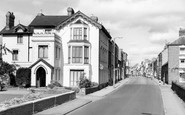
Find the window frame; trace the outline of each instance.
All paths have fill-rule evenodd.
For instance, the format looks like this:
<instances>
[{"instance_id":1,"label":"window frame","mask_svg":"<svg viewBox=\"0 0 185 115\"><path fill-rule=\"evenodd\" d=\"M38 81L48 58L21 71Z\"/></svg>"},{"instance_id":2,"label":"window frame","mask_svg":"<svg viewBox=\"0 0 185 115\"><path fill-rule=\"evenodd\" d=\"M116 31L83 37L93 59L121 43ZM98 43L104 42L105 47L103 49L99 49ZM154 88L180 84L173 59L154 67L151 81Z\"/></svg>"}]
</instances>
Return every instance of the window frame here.
<instances>
[{"instance_id":1,"label":"window frame","mask_svg":"<svg viewBox=\"0 0 185 115\"><path fill-rule=\"evenodd\" d=\"M48 45L38 45L38 58L43 58L47 59L49 57L48 54ZM43 50L42 53L43 53L41 56L40 52L40 48L44 49ZM47 52L45 52L46 50L47 48ZM46 49L45 50L45 48L46 48Z\"/></svg>"},{"instance_id":2,"label":"window frame","mask_svg":"<svg viewBox=\"0 0 185 115\"><path fill-rule=\"evenodd\" d=\"M12 55L12 61L18 61L18 58L19 50L16 50L16 49L11 52L13 52ZM14 51L17 51L17 53L14 53Z\"/></svg>"},{"instance_id":3,"label":"window frame","mask_svg":"<svg viewBox=\"0 0 185 115\"><path fill-rule=\"evenodd\" d=\"M17 35L17 44L23 44L23 35Z\"/></svg>"}]
</instances>

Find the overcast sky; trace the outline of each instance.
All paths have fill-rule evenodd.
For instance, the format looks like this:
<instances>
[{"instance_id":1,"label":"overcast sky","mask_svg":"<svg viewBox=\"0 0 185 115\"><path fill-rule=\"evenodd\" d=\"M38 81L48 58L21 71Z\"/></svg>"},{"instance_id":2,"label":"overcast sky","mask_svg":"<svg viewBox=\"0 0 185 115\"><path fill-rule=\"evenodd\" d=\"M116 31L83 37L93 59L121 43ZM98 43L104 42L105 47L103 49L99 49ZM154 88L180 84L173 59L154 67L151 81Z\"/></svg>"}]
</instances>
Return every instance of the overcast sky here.
<instances>
[{"instance_id":1,"label":"overcast sky","mask_svg":"<svg viewBox=\"0 0 185 115\"><path fill-rule=\"evenodd\" d=\"M163 49L165 43L175 41L173 40L178 39L178 32L180 27L185 29L185 0L1 0L0 5L0 30L5 26L5 16L8 11L14 12L15 18L15 25L20 21L21 24L28 25L33 19L41 10L46 15L67 15L66 8L70 7L74 8L75 12L79 10L89 16L93 15L98 17L100 22L110 31L112 37L123 37L123 39L115 39L118 46L128 53L129 59L132 65L136 63L139 63L146 58L150 59L157 56Z\"/></svg>"}]
</instances>

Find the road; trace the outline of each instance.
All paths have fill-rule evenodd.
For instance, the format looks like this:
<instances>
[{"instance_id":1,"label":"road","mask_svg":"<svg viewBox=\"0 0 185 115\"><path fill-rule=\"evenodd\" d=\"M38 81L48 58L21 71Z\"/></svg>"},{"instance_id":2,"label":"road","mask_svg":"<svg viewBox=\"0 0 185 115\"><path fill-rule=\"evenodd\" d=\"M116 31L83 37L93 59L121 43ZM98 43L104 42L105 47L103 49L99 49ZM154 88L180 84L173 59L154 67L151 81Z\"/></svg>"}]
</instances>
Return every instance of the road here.
<instances>
[{"instance_id":1,"label":"road","mask_svg":"<svg viewBox=\"0 0 185 115\"><path fill-rule=\"evenodd\" d=\"M159 88L154 81L148 78L142 77L133 77L135 78L131 78L130 82L127 84L121 87L117 90L100 100L94 102L90 104L71 113L69 114L72 115L163 115L163 104L160 90Z\"/></svg>"}]
</instances>

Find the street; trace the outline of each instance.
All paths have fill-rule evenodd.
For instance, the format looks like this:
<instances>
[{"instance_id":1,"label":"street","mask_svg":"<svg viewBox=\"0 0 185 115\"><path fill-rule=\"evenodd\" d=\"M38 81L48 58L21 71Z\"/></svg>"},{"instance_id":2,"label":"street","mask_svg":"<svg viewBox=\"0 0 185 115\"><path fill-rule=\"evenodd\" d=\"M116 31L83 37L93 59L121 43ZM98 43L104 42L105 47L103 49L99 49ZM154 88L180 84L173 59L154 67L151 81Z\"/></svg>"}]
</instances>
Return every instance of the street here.
<instances>
[{"instance_id":1,"label":"street","mask_svg":"<svg viewBox=\"0 0 185 115\"><path fill-rule=\"evenodd\" d=\"M149 78L141 77L132 77L129 83L125 85L124 85L120 88L102 99L94 102L71 113L69 114L72 115L163 115L163 104L161 94L159 87L159 86L156 85L154 81Z\"/></svg>"}]
</instances>

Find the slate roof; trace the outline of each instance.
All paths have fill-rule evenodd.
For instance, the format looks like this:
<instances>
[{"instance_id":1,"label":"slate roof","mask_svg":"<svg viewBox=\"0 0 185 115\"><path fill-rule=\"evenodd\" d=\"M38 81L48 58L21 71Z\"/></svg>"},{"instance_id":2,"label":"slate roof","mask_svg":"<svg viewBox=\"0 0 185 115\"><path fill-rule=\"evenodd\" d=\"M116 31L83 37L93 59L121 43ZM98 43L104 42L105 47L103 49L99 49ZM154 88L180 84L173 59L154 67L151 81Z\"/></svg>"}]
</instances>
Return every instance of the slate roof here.
<instances>
[{"instance_id":1,"label":"slate roof","mask_svg":"<svg viewBox=\"0 0 185 115\"><path fill-rule=\"evenodd\" d=\"M31 22L29 26L32 27L45 27L48 28L46 27L53 28L57 26L68 18L70 16L53 16L49 15L51 16L43 15L45 16L36 16L32 22Z\"/></svg>"},{"instance_id":2,"label":"slate roof","mask_svg":"<svg viewBox=\"0 0 185 115\"><path fill-rule=\"evenodd\" d=\"M180 37L180 38L176 40L169 44L170 45L185 45L185 37Z\"/></svg>"},{"instance_id":3,"label":"slate roof","mask_svg":"<svg viewBox=\"0 0 185 115\"><path fill-rule=\"evenodd\" d=\"M18 32L21 34L31 34L32 32L31 28L30 28L27 26L21 24L17 24L19 25L13 27L8 30L7 31L5 26L0 32L0 34L7 35L13 34L17 34L16 29L19 28L23 29L25 31L23 32Z\"/></svg>"}]
</instances>

